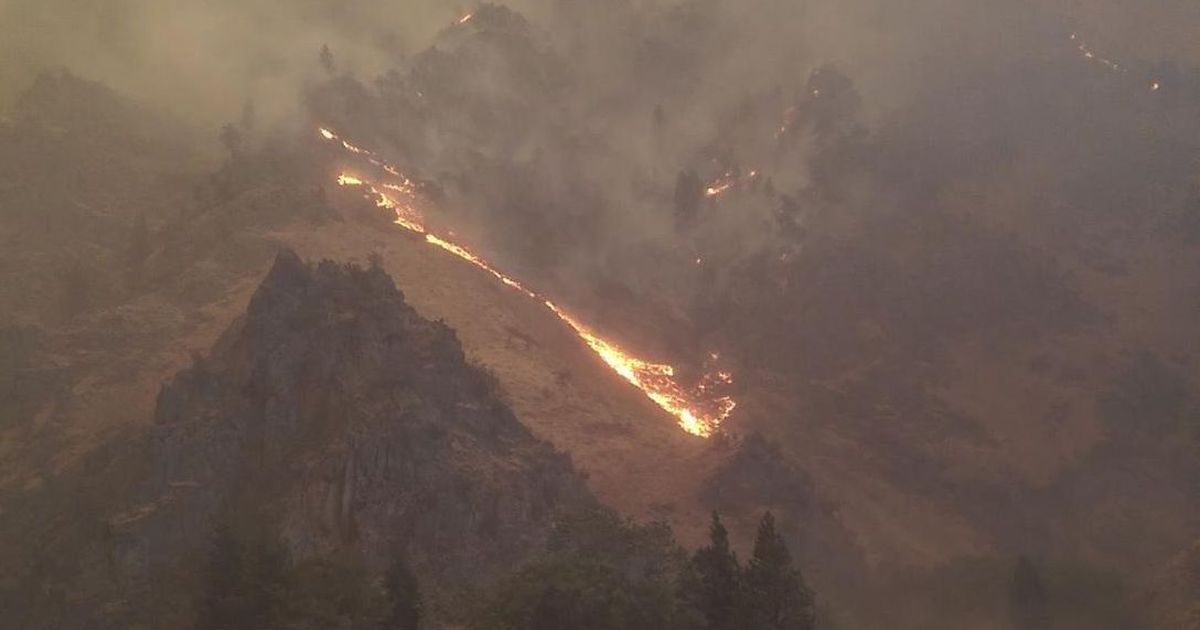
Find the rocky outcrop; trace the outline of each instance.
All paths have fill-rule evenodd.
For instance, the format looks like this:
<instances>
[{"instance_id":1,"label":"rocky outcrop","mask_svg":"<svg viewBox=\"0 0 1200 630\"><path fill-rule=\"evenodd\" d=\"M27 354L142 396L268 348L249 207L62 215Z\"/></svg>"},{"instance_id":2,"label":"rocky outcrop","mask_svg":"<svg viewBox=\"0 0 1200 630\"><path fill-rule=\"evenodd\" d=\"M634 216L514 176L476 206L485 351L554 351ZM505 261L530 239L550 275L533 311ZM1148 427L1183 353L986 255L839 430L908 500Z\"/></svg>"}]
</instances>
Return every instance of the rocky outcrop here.
<instances>
[{"instance_id":1,"label":"rocky outcrop","mask_svg":"<svg viewBox=\"0 0 1200 630\"><path fill-rule=\"evenodd\" d=\"M212 352L166 384L159 395L153 446L155 476L143 504L119 523L129 541L124 559L148 576L187 553L202 549L218 522L270 523L298 559L346 549L359 550L371 569L381 570L400 553L426 578L452 589L473 584L513 565L543 544L556 510L593 501L567 458L533 437L506 407L491 375L468 364L453 330L418 316L384 271L322 262L314 267L283 251L252 299L245 316L225 333Z\"/></svg>"},{"instance_id":2,"label":"rocky outcrop","mask_svg":"<svg viewBox=\"0 0 1200 630\"><path fill-rule=\"evenodd\" d=\"M1150 613L1152 622L1151 627L1155 630L1200 630L1200 541L1177 556L1159 577L1147 598L1147 609Z\"/></svg>"}]
</instances>

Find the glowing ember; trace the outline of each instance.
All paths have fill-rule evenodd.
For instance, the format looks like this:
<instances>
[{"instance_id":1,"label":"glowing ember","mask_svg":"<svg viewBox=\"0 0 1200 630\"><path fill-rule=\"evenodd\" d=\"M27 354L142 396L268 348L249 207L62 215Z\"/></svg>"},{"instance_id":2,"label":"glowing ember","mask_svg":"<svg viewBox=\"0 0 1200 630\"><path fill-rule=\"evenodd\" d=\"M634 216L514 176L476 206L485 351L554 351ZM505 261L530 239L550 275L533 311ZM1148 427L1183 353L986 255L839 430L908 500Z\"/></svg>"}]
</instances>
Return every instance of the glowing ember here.
<instances>
[{"instance_id":1,"label":"glowing ember","mask_svg":"<svg viewBox=\"0 0 1200 630\"><path fill-rule=\"evenodd\" d=\"M427 242L457 256L494 276L504 284L534 299L539 299L535 293L523 286L520 282L501 273L485 261L459 245L446 241L432 234L426 234L425 238Z\"/></svg>"},{"instance_id":2,"label":"glowing ember","mask_svg":"<svg viewBox=\"0 0 1200 630\"><path fill-rule=\"evenodd\" d=\"M375 185L355 175L344 173L338 174L337 183L342 186L364 187L378 206L392 210L396 216L395 223L412 232L423 236L426 242L454 255L491 275L507 286L530 298L537 300L574 331L599 358L625 380L636 387L661 408L676 417L681 428L696 436L709 437L732 412L737 403L730 397L712 395L708 391L733 384L731 373L719 371L706 374L694 388L688 389L677 383L674 366L647 361L631 354L567 313L562 308L528 288L519 281L504 274L484 259L462 246L444 239L430 232L416 206L416 188L412 181L368 151L358 148L325 129L320 129L320 133L326 140L338 143L349 152L368 157L369 161L390 175L401 179L399 183L386 182ZM715 361L717 354L710 357Z\"/></svg>"},{"instance_id":3,"label":"glowing ember","mask_svg":"<svg viewBox=\"0 0 1200 630\"><path fill-rule=\"evenodd\" d=\"M711 197L719 196L733 187L733 181L725 181L709 186L706 190L706 196Z\"/></svg>"},{"instance_id":4,"label":"glowing ember","mask_svg":"<svg viewBox=\"0 0 1200 630\"><path fill-rule=\"evenodd\" d=\"M341 141L344 148L354 153L359 154L366 154L366 151L355 146L345 141Z\"/></svg>"},{"instance_id":5,"label":"glowing ember","mask_svg":"<svg viewBox=\"0 0 1200 630\"><path fill-rule=\"evenodd\" d=\"M406 194L412 194L414 191L411 182L406 181L402 184L398 184L386 183L382 184L382 187L389 190Z\"/></svg>"},{"instance_id":6,"label":"glowing ember","mask_svg":"<svg viewBox=\"0 0 1200 630\"><path fill-rule=\"evenodd\" d=\"M795 106L790 106L785 110L782 123L775 135L776 140L779 140L786 135L794 123L798 111ZM814 96L819 96L819 90L815 90Z\"/></svg>"},{"instance_id":7,"label":"glowing ember","mask_svg":"<svg viewBox=\"0 0 1200 630\"><path fill-rule=\"evenodd\" d=\"M1114 72L1126 72L1125 68L1115 61L1100 56L1076 33L1072 33L1070 36L1071 41L1077 42L1076 48L1085 59L1102 64Z\"/></svg>"},{"instance_id":8,"label":"glowing ember","mask_svg":"<svg viewBox=\"0 0 1200 630\"><path fill-rule=\"evenodd\" d=\"M705 195L710 198L719 196L727 192L739 184L748 183L754 180L758 175L757 170L753 170L741 178L735 177L734 172L727 172L719 178L707 186L705 190Z\"/></svg>"},{"instance_id":9,"label":"glowing ember","mask_svg":"<svg viewBox=\"0 0 1200 630\"><path fill-rule=\"evenodd\" d=\"M686 431L698 436L709 437L713 431L736 407L736 402L729 396L720 397L708 404L709 409L701 410L691 396L674 379L674 368L669 365L652 363L630 355L615 345L599 336L585 325L576 320L550 301L546 301L545 305L576 332L611 369L644 392L652 400L662 408L678 418L680 426ZM708 389L708 376L695 388L700 394ZM732 383L731 377L722 383Z\"/></svg>"}]
</instances>

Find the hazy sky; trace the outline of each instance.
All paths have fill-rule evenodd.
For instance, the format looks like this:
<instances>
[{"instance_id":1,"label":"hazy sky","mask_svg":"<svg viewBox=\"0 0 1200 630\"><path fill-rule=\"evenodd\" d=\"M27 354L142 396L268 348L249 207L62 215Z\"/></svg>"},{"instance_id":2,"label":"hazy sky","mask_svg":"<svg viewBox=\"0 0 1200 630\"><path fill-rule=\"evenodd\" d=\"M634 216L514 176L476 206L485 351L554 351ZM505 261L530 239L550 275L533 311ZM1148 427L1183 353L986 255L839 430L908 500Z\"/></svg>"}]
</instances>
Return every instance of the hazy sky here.
<instances>
[{"instance_id":1,"label":"hazy sky","mask_svg":"<svg viewBox=\"0 0 1200 630\"><path fill-rule=\"evenodd\" d=\"M294 105L297 88L316 67L317 52L324 43L336 50L341 67L370 76L390 54L399 54L423 46L438 27L466 11L453 3L434 0L405 0L401 2L300 0L212 0L200 3L175 0L0 0L0 82L7 97L22 89L34 73L45 68L66 67L83 76L104 81L117 89L169 108L186 117L225 119L237 112L247 97L254 97L263 110L282 110Z\"/></svg>"},{"instance_id":2,"label":"hazy sky","mask_svg":"<svg viewBox=\"0 0 1200 630\"><path fill-rule=\"evenodd\" d=\"M255 98L261 112L283 114L295 106L297 90L315 69L316 51L326 42L335 50L341 67L368 77L400 56L424 49L440 29L471 9L475 3L434 0L287 0L212 0L201 3L173 0L0 0L0 102L13 98L41 68L65 67L205 124L235 116L247 96ZM922 0L914 3L883 0L781 0L725 4L725 9L760 15L756 23L802 39L815 55L841 62L856 78L871 104L879 101L873 93L901 90L915 64L922 64L944 42L975 20L995 20L995 3L976 0ZM1200 24L1200 4L1191 0L1040 0L1008 3L1010 17L1038 13L1061 15L1118 55L1200 57L1200 40L1194 37ZM556 0L521 0L508 4L537 16ZM772 17L775 12L806 16L802 22ZM1003 39L1006 25L997 22L991 32ZM613 2L623 5L676 4L671 2ZM770 50L763 50L764 63L771 63Z\"/></svg>"}]
</instances>

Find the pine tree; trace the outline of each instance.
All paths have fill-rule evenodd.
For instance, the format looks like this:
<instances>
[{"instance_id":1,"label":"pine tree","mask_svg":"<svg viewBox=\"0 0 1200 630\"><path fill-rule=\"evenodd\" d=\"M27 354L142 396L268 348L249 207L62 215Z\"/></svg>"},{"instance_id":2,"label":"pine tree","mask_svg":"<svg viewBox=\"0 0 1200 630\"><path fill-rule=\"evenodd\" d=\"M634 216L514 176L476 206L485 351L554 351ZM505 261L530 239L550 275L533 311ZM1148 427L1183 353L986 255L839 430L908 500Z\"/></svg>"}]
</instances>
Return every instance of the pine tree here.
<instances>
[{"instance_id":1,"label":"pine tree","mask_svg":"<svg viewBox=\"0 0 1200 630\"><path fill-rule=\"evenodd\" d=\"M400 557L392 566L385 578L385 586L390 602L390 610L382 626L382 630L416 630L420 628L423 611L423 602L417 579L404 560Z\"/></svg>"},{"instance_id":2,"label":"pine tree","mask_svg":"<svg viewBox=\"0 0 1200 630\"><path fill-rule=\"evenodd\" d=\"M660 130L666 125L667 117L664 109L661 104L657 104L653 110L652 119L655 128Z\"/></svg>"},{"instance_id":3,"label":"pine tree","mask_svg":"<svg viewBox=\"0 0 1200 630\"><path fill-rule=\"evenodd\" d=\"M335 72L336 68L333 54L328 45L322 45L319 55L319 63L326 73L331 75Z\"/></svg>"},{"instance_id":4,"label":"pine tree","mask_svg":"<svg viewBox=\"0 0 1200 630\"><path fill-rule=\"evenodd\" d=\"M776 528L774 516L768 511L762 518L754 545L753 557L748 564L744 579L747 613L755 630L811 630L815 624L815 613L812 593L807 587L801 574L793 565L789 550Z\"/></svg>"},{"instance_id":5,"label":"pine tree","mask_svg":"<svg viewBox=\"0 0 1200 630\"><path fill-rule=\"evenodd\" d=\"M1015 630L1047 630L1050 626L1050 620L1048 596L1036 568L1027 556L1020 556L1014 570L1010 591L1010 616Z\"/></svg>"},{"instance_id":6,"label":"pine tree","mask_svg":"<svg viewBox=\"0 0 1200 630\"><path fill-rule=\"evenodd\" d=\"M195 626L196 630L224 628L235 630L239 627L237 619L241 617L244 605L236 591L237 581L236 576L240 575L241 548L227 527L219 527L213 540L208 559L205 594L200 604L198 618Z\"/></svg>"},{"instance_id":7,"label":"pine tree","mask_svg":"<svg viewBox=\"0 0 1200 630\"><path fill-rule=\"evenodd\" d=\"M231 156L237 157L241 153L243 142L243 135L237 126L231 123L227 123L222 129L219 135L219 139L221 143Z\"/></svg>"},{"instance_id":8,"label":"pine tree","mask_svg":"<svg viewBox=\"0 0 1200 630\"><path fill-rule=\"evenodd\" d=\"M533 611L528 630L562 630L579 626L575 618L569 595L551 585L542 595Z\"/></svg>"},{"instance_id":9,"label":"pine tree","mask_svg":"<svg viewBox=\"0 0 1200 630\"><path fill-rule=\"evenodd\" d=\"M776 224L784 237L793 242L799 242L802 238L804 231L801 220L801 206L799 201L790 195L782 195L776 208L775 214Z\"/></svg>"},{"instance_id":10,"label":"pine tree","mask_svg":"<svg viewBox=\"0 0 1200 630\"><path fill-rule=\"evenodd\" d=\"M705 618L708 630L733 630L739 627L738 621L740 586L740 568L735 554L730 548L727 530L721 522L718 514L714 511L710 528L710 544L696 551L693 561L699 580L698 606Z\"/></svg>"},{"instance_id":11,"label":"pine tree","mask_svg":"<svg viewBox=\"0 0 1200 630\"><path fill-rule=\"evenodd\" d=\"M674 600L670 630L702 630L706 627L705 618L701 611L701 580L693 562L684 562L679 568L675 583Z\"/></svg>"},{"instance_id":12,"label":"pine tree","mask_svg":"<svg viewBox=\"0 0 1200 630\"><path fill-rule=\"evenodd\" d=\"M243 562L240 589L249 604L248 617L250 621L249 627L256 630L274 627L285 620L293 578L288 552L281 541L269 535L265 535L247 545Z\"/></svg>"},{"instance_id":13,"label":"pine tree","mask_svg":"<svg viewBox=\"0 0 1200 630\"><path fill-rule=\"evenodd\" d=\"M691 226L697 218L704 199L704 185L697 173L692 170L680 171L677 177L674 198L674 209L677 228L683 228Z\"/></svg>"},{"instance_id":14,"label":"pine tree","mask_svg":"<svg viewBox=\"0 0 1200 630\"><path fill-rule=\"evenodd\" d=\"M273 627L282 618L287 590L289 565L286 553L278 543L262 541L248 545L239 540L228 527L222 526L217 530L208 559L206 586L199 608L195 630L260 630Z\"/></svg>"}]
</instances>

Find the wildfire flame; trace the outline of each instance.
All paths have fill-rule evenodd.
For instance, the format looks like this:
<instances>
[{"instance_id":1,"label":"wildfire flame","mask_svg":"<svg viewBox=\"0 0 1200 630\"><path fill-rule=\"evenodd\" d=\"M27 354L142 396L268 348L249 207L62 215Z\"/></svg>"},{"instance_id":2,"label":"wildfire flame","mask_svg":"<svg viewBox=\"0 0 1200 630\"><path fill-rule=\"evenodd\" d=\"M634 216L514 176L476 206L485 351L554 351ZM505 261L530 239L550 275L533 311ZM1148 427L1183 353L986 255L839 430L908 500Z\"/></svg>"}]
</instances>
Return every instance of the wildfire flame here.
<instances>
[{"instance_id":1,"label":"wildfire flame","mask_svg":"<svg viewBox=\"0 0 1200 630\"><path fill-rule=\"evenodd\" d=\"M775 135L775 140L780 140L788 133L795 121L798 111L797 107L793 105L788 107L785 111L783 116L783 120ZM819 90L814 90L814 96L819 96Z\"/></svg>"},{"instance_id":2,"label":"wildfire flame","mask_svg":"<svg viewBox=\"0 0 1200 630\"><path fill-rule=\"evenodd\" d=\"M1077 33L1070 34L1070 40L1076 44L1076 49L1083 58L1091 62L1098 63L1117 73L1129 73L1129 68L1111 59L1106 58L1100 55L1084 41L1082 37ZM1163 85L1157 78L1153 78L1150 82L1149 87L1151 92L1158 92L1162 89Z\"/></svg>"},{"instance_id":3,"label":"wildfire flame","mask_svg":"<svg viewBox=\"0 0 1200 630\"><path fill-rule=\"evenodd\" d=\"M320 128L319 133L325 140L339 144L350 153L367 157L369 162L400 181L375 184L350 173L340 173L335 181L341 186L362 187L379 207L391 210L396 214L395 224L423 236L425 241L467 262L491 275L505 285L542 304L573 331L610 369L641 391L658 406L677 418L679 426L687 432L700 437L709 437L734 410L736 403L731 396L711 394L711 390L732 384L733 376L729 372L715 371L705 374L694 388L686 388L678 382L674 366L649 361L638 357L602 336L553 302L495 268L491 263L463 246L440 237L429 230L417 206L416 187L411 180L370 152L353 145L326 128Z\"/></svg>"},{"instance_id":4,"label":"wildfire flame","mask_svg":"<svg viewBox=\"0 0 1200 630\"><path fill-rule=\"evenodd\" d=\"M717 197L727 192L736 186L740 184L752 182L758 175L758 171L754 170L739 178L731 171L726 172L720 177L706 186L705 195L710 198Z\"/></svg>"},{"instance_id":5,"label":"wildfire flame","mask_svg":"<svg viewBox=\"0 0 1200 630\"><path fill-rule=\"evenodd\" d=\"M733 185L733 181L727 180L724 181L716 182L706 188L705 194L709 197L713 197L718 196L729 190Z\"/></svg>"},{"instance_id":6,"label":"wildfire flame","mask_svg":"<svg viewBox=\"0 0 1200 630\"><path fill-rule=\"evenodd\" d=\"M1125 72L1126 70L1122 65L1114 61L1098 55L1077 33L1071 33L1070 40L1077 43L1076 48L1085 59L1099 63L1107 67L1114 72Z\"/></svg>"}]
</instances>

